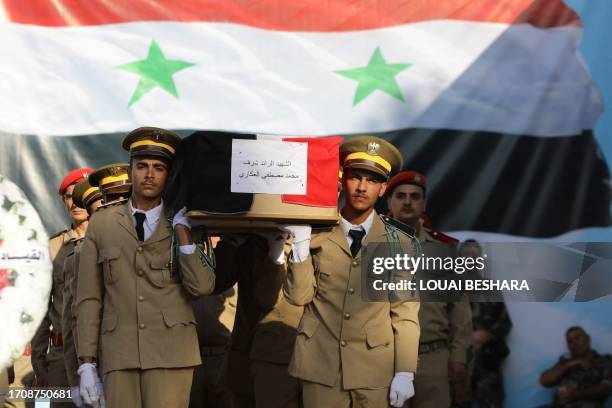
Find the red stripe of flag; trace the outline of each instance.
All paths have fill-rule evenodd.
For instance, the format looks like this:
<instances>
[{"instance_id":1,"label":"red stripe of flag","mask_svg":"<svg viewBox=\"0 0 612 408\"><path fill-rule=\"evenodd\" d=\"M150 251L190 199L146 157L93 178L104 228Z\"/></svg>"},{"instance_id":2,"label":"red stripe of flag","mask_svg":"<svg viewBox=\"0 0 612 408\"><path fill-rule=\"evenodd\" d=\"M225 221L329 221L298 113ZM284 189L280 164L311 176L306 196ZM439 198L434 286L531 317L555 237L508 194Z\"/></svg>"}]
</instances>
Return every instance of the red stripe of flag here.
<instances>
[{"instance_id":1,"label":"red stripe of flag","mask_svg":"<svg viewBox=\"0 0 612 408\"><path fill-rule=\"evenodd\" d=\"M343 142L343 137L321 137L315 138L304 137L300 138L283 138L283 141L298 142L307 142L307 184L306 195L282 195L282 202L287 203L321 207L336 207L338 200L338 189L339 155L339 145Z\"/></svg>"},{"instance_id":2,"label":"red stripe of flag","mask_svg":"<svg viewBox=\"0 0 612 408\"><path fill-rule=\"evenodd\" d=\"M512 24L528 23L541 28L580 24L578 16L560 0L336 0L236 0L230 1L208 0L128 0L124 1L94 0L2 0L0 4L4 6L8 20L15 23L48 26L84 26L144 21L211 22L235 23L270 30L320 32L374 29L431 20L447 19Z\"/></svg>"}]
</instances>

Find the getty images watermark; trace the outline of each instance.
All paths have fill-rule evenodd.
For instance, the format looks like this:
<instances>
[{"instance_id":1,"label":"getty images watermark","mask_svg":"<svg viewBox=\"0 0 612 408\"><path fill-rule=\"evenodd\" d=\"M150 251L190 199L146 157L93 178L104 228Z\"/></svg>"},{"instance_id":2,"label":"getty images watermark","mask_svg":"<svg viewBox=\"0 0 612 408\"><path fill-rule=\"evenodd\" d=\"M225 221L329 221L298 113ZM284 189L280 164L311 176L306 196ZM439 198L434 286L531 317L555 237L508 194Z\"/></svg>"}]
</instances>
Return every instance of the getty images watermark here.
<instances>
[{"instance_id":1,"label":"getty images watermark","mask_svg":"<svg viewBox=\"0 0 612 408\"><path fill-rule=\"evenodd\" d=\"M406 244L372 243L364 246L360 260L362 273L362 297L365 301L412 300L442 302L466 300L475 302L482 301L573 301L612 300L612 244L574 243L553 244L549 243L479 243L475 241L469 241L458 246L435 242Z\"/></svg>"}]
</instances>

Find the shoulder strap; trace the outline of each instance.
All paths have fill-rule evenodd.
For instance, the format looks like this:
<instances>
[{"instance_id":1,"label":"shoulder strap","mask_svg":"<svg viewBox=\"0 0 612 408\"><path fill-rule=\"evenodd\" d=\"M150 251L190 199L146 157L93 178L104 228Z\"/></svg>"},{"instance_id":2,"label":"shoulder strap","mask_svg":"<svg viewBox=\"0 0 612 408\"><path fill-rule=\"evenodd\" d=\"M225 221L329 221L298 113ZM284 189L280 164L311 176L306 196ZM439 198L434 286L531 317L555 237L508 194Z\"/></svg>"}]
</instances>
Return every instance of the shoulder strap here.
<instances>
[{"instance_id":1,"label":"shoulder strap","mask_svg":"<svg viewBox=\"0 0 612 408\"><path fill-rule=\"evenodd\" d=\"M389 217L385 215L380 215L381 219L385 225L386 228L389 227L399 230L402 233L410 238L414 238L416 234L415 229L410 226L399 221Z\"/></svg>"}]
</instances>

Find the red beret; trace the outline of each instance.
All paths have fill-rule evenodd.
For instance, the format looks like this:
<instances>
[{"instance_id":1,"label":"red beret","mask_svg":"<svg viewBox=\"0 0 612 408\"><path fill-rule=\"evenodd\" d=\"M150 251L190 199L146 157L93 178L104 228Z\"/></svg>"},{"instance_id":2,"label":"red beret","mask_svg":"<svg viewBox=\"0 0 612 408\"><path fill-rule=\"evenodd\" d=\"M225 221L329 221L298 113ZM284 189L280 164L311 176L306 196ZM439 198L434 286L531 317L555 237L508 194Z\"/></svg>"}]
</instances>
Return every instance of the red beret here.
<instances>
[{"instance_id":1,"label":"red beret","mask_svg":"<svg viewBox=\"0 0 612 408\"><path fill-rule=\"evenodd\" d=\"M69 172L64 178L61 183L59 187L58 193L61 197L65 193L66 189L71 185L79 182L88 177L94 170L90 168L81 168L79 169L75 169Z\"/></svg>"},{"instance_id":2,"label":"red beret","mask_svg":"<svg viewBox=\"0 0 612 408\"><path fill-rule=\"evenodd\" d=\"M425 191L427 187L427 180L425 176L417 172L413 171L404 171L399 173L392 178L388 184L386 192L388 195L392 194L394 188L400 185L406 184L410 184L420 186Z\"/></svg>"}]
</instances>

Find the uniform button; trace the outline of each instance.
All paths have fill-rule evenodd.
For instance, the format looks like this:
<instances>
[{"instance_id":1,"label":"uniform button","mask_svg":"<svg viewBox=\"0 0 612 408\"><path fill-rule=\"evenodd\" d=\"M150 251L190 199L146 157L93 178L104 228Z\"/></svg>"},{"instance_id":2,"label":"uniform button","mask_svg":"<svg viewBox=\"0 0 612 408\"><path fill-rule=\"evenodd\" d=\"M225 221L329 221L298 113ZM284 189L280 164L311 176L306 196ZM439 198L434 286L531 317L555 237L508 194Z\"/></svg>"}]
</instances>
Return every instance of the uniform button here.
<instances>
[{"instance_id":1,"label":"uniform button","mask_svg":"<svg viewBox=\"0 0 612 408\"><path fill-rule=\"evenodd\" d=\"M344 315L344 319L347 320L349 320L351 316L350 315L349 313L345 313Z\"/></svg>"},{"instance_id":2,"label":"uniform button","mask_svg":"<svg viewBox=\"0 0 612 408\"><path fill-rule=\"evenodd\" d=\"M138 300L142 302L144 299L144 298L142 295L138 297Z\"/></svg>"},{"instance_id":3,"label":"uniform button","mask_svg":"<svg viewBox=\"0 0 612 408\"><path fill-rule=\"evenodd\" d=\"M354 288L349 288L348 290L349 294L354 294L355 291Z\"/></svg>"},{"instance_id":4,"label":"uniform button","mask_svg":"<svg viewBox=\"0 0 612 408\"><path fill-rule=\"evenodd\" d=\"M348 343L344 340L341 340L340 345L343 347L345 347L347 344Z\"/></svg>"},{"instance_id":5,"label":"uniform button","mask_svg":"<svg viewBox=\"0 0 612 408\"><path fill-rule=\"evenodd\" d=\"M140 329L144 329L145 328L145 324L144 323L140 323L139 326Z\"/></svg>"},{"instance_id":6,"label":"uniform button","mask_svg":"<svg viewBox=\"0 0 612 408\"><path fill-rule=\"evenodd\" d=\"M142 253L143 249L142 247L138 247L137 250L137 252Z\"/></svg>"},{"instance_id":7,"label":"uniform button","mask_svg":"<svg viewBox=\"0 0 612 408\"><path fill-rule=\"evenodd\" d=\"M141 270L137 270L139 271L137 272L139 276L141 276L145 273Z\"/></svg>"},{"instance_id":8,"label":"uniform button","mask_svg":"<svg viewBox=\"0 0 612 408\"><path fill-rule=\"evenodd\" d=\"M354 260L353 262L352 260L352 266L354 267L358 266L358 261Z\"/></svg>"}]
</instances>

